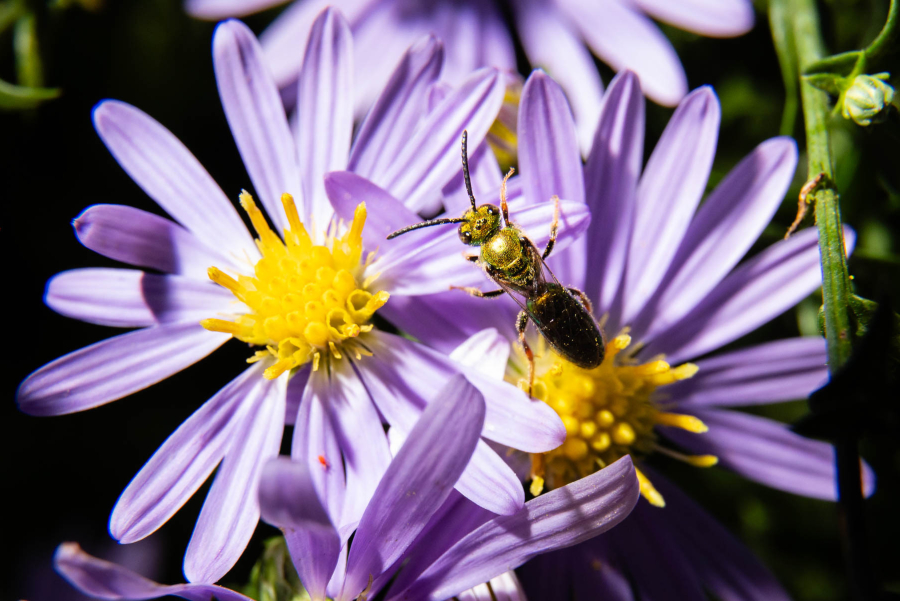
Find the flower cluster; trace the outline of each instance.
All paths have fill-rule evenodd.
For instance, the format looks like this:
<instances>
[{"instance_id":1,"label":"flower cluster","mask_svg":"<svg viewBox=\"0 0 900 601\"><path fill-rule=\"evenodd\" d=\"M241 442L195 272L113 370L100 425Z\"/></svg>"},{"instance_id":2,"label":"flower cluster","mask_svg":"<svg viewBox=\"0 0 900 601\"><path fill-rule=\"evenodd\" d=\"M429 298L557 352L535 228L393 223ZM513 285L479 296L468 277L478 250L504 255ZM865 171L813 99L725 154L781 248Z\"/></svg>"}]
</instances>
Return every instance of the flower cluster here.
<instances>
[{"instance_id":1,"label":"flower cluster","mask_svg":"<svg viewBox=\"0 0 900 601\"><path fill-rule=\"evenodd\" d=\"M795 172L798 148L787 136L763 141L705 197L719 136L720 103L709 86L688 93L685 76L670 44L644 14L711 36L738 35L754 23L749 1L517 0L511 8L525 51L538 68L510 95L515 57L499 8L490 2L340 2L340 9L311 0L293 3L259 41L240 20L217 25L212 57L222 107L249 178L245 190L223 192L193 154L168 129L134 106L108 99L94 108L94 128L117 162L171 219L123 205L91 205L74 222L76 236L88 249L136 268L79 268L51 278L44 301L61 314L99 325L135 329L65 355L29 375L16 393L20 410L39 417L80 412L126 397L198 362L232 339L246 346L247 368L195 411L160 447L122 493L110 517L110 535L126 544L157 532L216 472L183 559L187 584L163 586L65 543L56 551L55 567L77 589L103 599L249 599L217 583L235 566L261 520L280 529L308 598L406 600L564 598L703 598L707 589L724 599L786 599L779 582L744 546L648 463L654 454L704 468L719 465L774 488L821 499L836 499L831 446L796 435L782 424L731 408L805 398L827 379L825 343L821 338L792 338L717 352L795 305L821 285L816 233L807 230L745 258L779 206ZM541 308L552 294L604 333L592 348L603 359L586 366L559 349L568 318ZM499 222L496 203L519 254L504 246L500 268L485 259L486 247L462 253L482 210ZM513 104L515 175L502 173L488 135ZM645 165L644 95L677 108ZM249 13L273 3L188 0L189 11L209 18ZM604 92L583 41L620 72ZM435 226L399 237L390 234L436 217ZM289 456L279 456L287 426L292 427ZM865 465L863 488L870 495L875 479ZM482 291L487 275L502 291ZM228 197L237 198L252 233Z\"/></svg>"}]
</instances>

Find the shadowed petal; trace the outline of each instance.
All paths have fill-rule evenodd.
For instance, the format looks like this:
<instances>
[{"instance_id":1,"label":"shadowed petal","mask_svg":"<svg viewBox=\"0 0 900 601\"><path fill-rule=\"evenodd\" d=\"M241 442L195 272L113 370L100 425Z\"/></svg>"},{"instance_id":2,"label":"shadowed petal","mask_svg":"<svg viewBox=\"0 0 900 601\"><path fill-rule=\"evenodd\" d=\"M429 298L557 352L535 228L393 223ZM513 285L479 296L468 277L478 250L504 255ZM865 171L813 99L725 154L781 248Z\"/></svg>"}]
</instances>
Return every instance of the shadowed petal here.
<instances>
[{"instance_id":1,"label":"shadowed petal","mask_svg":"<svg viewBox=\"0 0 900 601\"><path fill-rule=\"evenodd\" d=\"M232 312L236 306L234 296L227 290L208 281L204 282L178 276L150 274L135 270L99 268L87 268L63 272L51 278L47 285L45 301L50 308L63 315L95 324L118 327L144 327L176 322L198 322L213 315Z\"/></svg>"},{"instance_id":2,"label":"shadowed petal","mask_svg":"<svg viewBox=\"0 0 900 601\"><path fill-rule=\"evenodd\" d=\"M325 227L333 213L325 194L323 178L327 172L346 168L353 126L352 39L349 26L340 11L330 6L320 14L313 24L298 82L296 145L306 210L306 221L314 223L318 227Z\"/></svg>"},{"instance_id":3,"label":"shadowed petal","mask_svg":"<svg viewBox=\"0 0 900 601\"><path fill-rule=\"evenodd\" d=\"M748 0L680 0L676 2L669 0L633 0L636 5L655 18L692 32L711 37L728 37L741 35L749 31L754 26L754 14L752 2Z\"/></svg>"},{"instance_id":4,"label":"shadowed petal","mask_svg":"<svg viewBox=\"0 0 900 601\"><path fill-rule=\"evenodd\" d=\"M253 601L250 598L225 588L209 584L160 585L118 565L93 557L82 551L78 544L69 542L59 546L54 556L54 567L69 583L82 592L96 598L112 600L138 600L153 599L169 595L177 596L192 601L209 601L214 598L220 601Z\"/></svg>"},{"instance_id":5,"label":"shadowed petal","mask_svg":"<svg viewBox=\"0 0 900 601\"><path fill-rule=\"evenodd\" d=\"M734 411L690 407L689 411L698 417L709 427L709 431L700 436L671 428L659 428L662 433L693 453L717 455L720 465L727 467L748 478L769 486L792 493L827 500L836 500L834 452L831 445L803 437L790 431L787 425L764 418ZM868 497L874 490L874 473L863 463L863 491Z\"/></svg>"},{"instance_id":6,"label":"shadowed petal","mask_svg":"<svg viewBox=\"0 0 900 601\"><path fill-rule=\"evenodd\" d=\"M154 454L129 484L118 500L110 518L109 529L112 536L123 543L131 543L142 539L155 531L172 517L206 480L233 442L236 424L243 420L253 400L252 391L262 377L262 365L258 364L249 368L205 403L178 428Z\"/></svg>"},{"instance_id":7,"label":"shadowed petal","mask_svg":"<svg viewBox=\"0 0 900 601\"><path fill-rule=\"evenodd\" d=\"M499 381L503 380L510 352L510 343L494 328L487 328L473 335L455 349L449 356L453 360L458 362L462 365L473 368L485 376Z\"/></svg>"},{"instance_id":8,"label":"shadowed petal","mask_svg":"<svg viewBox=\"0 0 900 601\"><path fill-rule=\"evenodd\" d=\"M195 157L173 134L147 114L132 106L119 101L107 100L98 104L93 111L94 126L104 143L122 167L140 187L170 215L189 230L201 241L211 248L222 248L224 244L228 251L238 253L243 249L255 249L254 244L232 204Z\"/></svg>"},{"instance_id":9,"label":"shadowed petal","mask_svg":"<svg viewBox=\"0 0 900 601\"><path fill-rule=\"evenodd\" d=\"M690 94L675 111L647 164L637 190L634 224L624 282L624 311L622 323L627 325L638 313L656 289L674 257L672 250L680 244L705 189L715 153L720 120L720 107L715 94L710 87L702 87Z\"/></svg>"},{"instance_id":10,"label":"shadowed petal","mask_svg":"<svg viewBox=\"0 0 900 601\"><path fill-rule=\"evenodd\" d=\"M440 75L444 54L442 43L433 36L429 35L417 42L407 50L375 104L366 116L355 139L347 168L365 178L374 179L389 168L391 163L411 137L419 118L425 113L428 90Z\"/></svg>"},{"instance_id":11,"label":"shadowed petal","mask_svg":"<svg viewBox=\"0 0 900 601\"><path fill-rule=\"evenodd\" d=\"M558 0L573 25L578 28L592 50L616 71L631 70L639 75L643 90L650 99L666 106L675 106L687 92L686 77L677 55L668 39L651 20L627 3L616 0Z\"/></svg>"},{"instance_id":12,"label":"shadowed petal","mask_svg":"<svg viewBox=\"0 0 900 601\"><path fill-rule=\"evenodd\" d=\"M648 476L666 500L666 509L678 515L678 520L666 519L668 528L673 534L680 552L688 556L692 570L696 572L704 585L723 601L740 601L750 599L762 599L774 601L786 601L790 598L773 575L745 545L676 487L655 472L648 470Z\"/></svg>"},{"instance_id":13,"label":"shadowed petal","mask_svg":"<svg viewBox=\"0 0 900 601\"><path fill-rule=\"evenodd\" d=\"M690 379L675 383L665 388L666 398L686 407L701 406L736 406L773 403L805 398L813 391L825 384L828 378L826 347L824 338L806 337L780 340L714 356L697 362L699 372Z\"/></svg>"},{"instance_id":14,"label":"shadowed petal","mask_svg":"<svg viewBox=\"0 0 900 601\"><path fill-rule=\"evenodd\" d=\"M497 517L471 532L445 553L406 591L390 595L389 599L428 599L436 601L448 598L522 564L535 555L575 545L608 530L623 520L631 511L639 497L639 488L630 457L626 456L599 472L529 501L523 510L514 515Z\"/></svg>"},{"instance_id":15,"label":"shadowed petal","mask_svg":"<svg viewBox=\"0 0 900 601\"><path fill-rule=\"evenodd\" d=\"M84 246L106 257L133 265L198 279L208 282L208 268L214 265L221 268L234 267L235 262L209 247L189 231L168 219L132 207L120 205L92 205L81 213L73 222L76 235ZM258 253L248 237L244 247L251 261L258 259Z\"/></svg>"},{"instance_id":16,"label":"shadowed petal","mask_svg":"<svg viewBox=\"0 0 900 601\"><path fill-rule=\"evenodd\" d=\"M586 236L586 256L590 257L590 264L584 276L585 293L596 303L595 315L610 314L610 331L618 331L621 307L613 301L618 297L625 268L633 223L635 193L643 156L644 120L644 103L639 81L633 72L627 71L615 76L604 99L595 138L584 171L586 201L592 213L592 221Z\"/></svg>"},{"instance_id":17,"label":"shadowed petal","mask_svg":"<svg viewBox=\"0 0 900 601\"><path fill-rule=\"evenodd\" d=\"M480 144L497 115L502 104L505 91L504 78L494 69L480 69L467 78L458 89L451 92L422 122L389 169L374 181L415 212L420 212L438 201L441 187L449 181L459 168L458 145L463 130L468 129L469 142L473 148Z\"/></svg>"},{"instance_id":18,"label":"shadowed petal","mask_svg":"<svg viewBox=\"0 0 900 601\"><path fill-rule=\"evenodd\" d=\"M656 294L633 324L632 335L639 339L646 336L650 338L685 314L713 289L751 247L768 223L783 199L794 173L797 160L797 145L791 138L772 138L761 144L732 170L703 204L692 221Z\"/></svg>"},{"instance_id":19,"label":"shadowed petal","mask_svg":"<svg viewBox=\"0 0 900 601\"><path fill-rule=\"evenodd\" d=\"M280 198L284 192L292 194L301 208L305 200L300 194L300 182L295 145L291 136L283 106L274 82L263 59L262 52L255 37L246 25L234 19L218 24L213 41L213 56L217 85L225 114L246 168L258 196L279 232L287 225Z\"/></svg>"},{"instance_id":20,"label":"shadowed petal","mask_svg":"<svg viewBox=\"0 0 900 601\"><path fill-rule=\"evenodd\" d=\"M580 148L585 151L589 148L598 118L603 95L603 87L592 57L585 47L578 33L555 6L542 0L518 1L514 13L518 31L525 51L531 64L545 69L565 90L575 118Z\"/></svg>"},{"instance_id":21,"label":"shadowed petal","mask_svg":"<svg viewBox=\"0 0 900 601\"><path fill-rule=\"evenodd\" d=\"M403 446L393 460L378 487L372 503L366 508L350 550L347 573L341 597L354 598L364 589L370 576L382 573L399 559L452 491L453 487L469 460L479 439L485 413L483 396L458 374L443 387L422 414ZM440 445L434 444L437 439L442 441Z\"/></svg>"},{"instance_id":22,"label":"shadowed petal","mask_svg":"<svg viewBox=\"0 0 900 601\"><path fill-rule=\"evenodd\" d=\"M651 356L660 352L666 353L668 361L674 364L705 353L728 343L787 310L821 285L821 278L816 231L811 228L773 245L741 265L730 274L688 314L649 342L640 356ZM844 236L847 247L852 248L854 236L850 228L845 228Z\"/></svg>"},{"instance_id":23,"label":"shadowed petal","mask_svg":"<svg viewBox=\"0 0 900 601\"><path fill-rule=\"evenodd\" d=\"M73 352L46 365L29 375L17 389L17 402L22 412L37 416L60 415L89 409L124 397L158 382L178 372L206 356L229 339L229 335L207 331L195 322L162 325L139 330L110 338Z\"/></svg>"},{"instance_id":24,"label":"shadowed petal","mask_svg":"<svg viewBox=\"0 0 900 601\"><path fill-rule=\"evenodd\" d=\"M315 466L309 466L302 462L291 461L284 457L270 460L264 467L259 482L259 501L262 518L283 530L290 552L292 561L302 583L313 599L324 599L326 586L335 568L341 549L340 538L319 498L314 474Z\"/></svg>"},{"instance_id":25,"label":"shadowed petal","mask_svg":"<svg viewBox=\"0 0 900 601\"><path fill-rule=\"evenodd\" d=\"M185 554L184 573L190 582L214 582L220 579L230 570L241 555L255 530L260 515L257 488L261 470L268 460L278 454L283 433L286 377L273 380L260 379L249 395L248 406L243 422L235 426L233 446L228 450L205 501Z\"/></svg>"}]
</instances>

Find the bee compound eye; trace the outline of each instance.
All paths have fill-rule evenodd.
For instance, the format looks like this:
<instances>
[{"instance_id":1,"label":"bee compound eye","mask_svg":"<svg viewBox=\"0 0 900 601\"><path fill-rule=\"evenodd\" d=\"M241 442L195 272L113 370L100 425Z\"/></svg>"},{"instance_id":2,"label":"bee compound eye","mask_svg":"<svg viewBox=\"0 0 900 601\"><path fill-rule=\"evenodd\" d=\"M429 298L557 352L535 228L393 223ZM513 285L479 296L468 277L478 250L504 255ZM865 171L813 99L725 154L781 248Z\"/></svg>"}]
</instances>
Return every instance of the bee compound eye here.
<instances>
[{"instance_id":1,"label":"bee compound eye","mask_svg":"<svg viewBox=\"0 0 900 601\"><path fill-rule=\"evenodd\" d=\"M468 244L472 241L472 236L471 231L459 229L458 234L460 239L464 244Z\"/></svg>"}]
</instances>

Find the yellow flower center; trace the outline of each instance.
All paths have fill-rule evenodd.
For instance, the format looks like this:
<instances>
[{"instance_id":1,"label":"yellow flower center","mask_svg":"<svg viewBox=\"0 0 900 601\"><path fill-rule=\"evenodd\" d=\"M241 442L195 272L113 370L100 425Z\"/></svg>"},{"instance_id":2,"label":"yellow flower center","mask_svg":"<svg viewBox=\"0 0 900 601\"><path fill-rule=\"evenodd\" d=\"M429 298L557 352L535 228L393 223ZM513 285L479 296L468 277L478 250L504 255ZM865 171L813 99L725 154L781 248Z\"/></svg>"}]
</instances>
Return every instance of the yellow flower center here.
<instances>
[{"instance_id":1,"label":"yellow flower center","mask_svg":"<svg viewBox=\"0 0 900 601\"><path fill-rule=\"evenodd\" d=\"M568 436L561 446L546 453L532 455L532 494L537 495L546 487L553 489L587 476L626 455L641 458L654 451L660 451L698 466L714 465L718 459L712 456L686 456L658 445L654 429L656 425L672 426L698 433L706 432L707 428L697 417L664 411L655 395L658 388L693 376L698 368L694 364L686 363L673 368L661 357L641 365L620 353L631 344L631 337L624 333L608 343L602 364L591 370L582 369L551 353L549 368L534 379L533 396L545 402L560 415ZM642 493L653 505L664 506L663 498L643 474L637 471ZM526 382L520 381L520 386L528 387Z\"/></svg>"},{"instance_id":2,"label":"yellow flower center","mask_svg":"<svg viewBox=\"0 0 900 601\"><path fill-rule=\"evenodd\" d=\"M231 291L249 310L230 321L216 318L205 319L200 324L208 330L228 333L249 344L266 347L247 360L253 362L271 356L276 360L263 374L271 379L310 361L317 370L322 357L342 359L342 352L351 352L358 358L371 354L357 338L374 327L369 322L376 310L387 302L389 295L386 291L369 292L369 286L376 276L371 276L360 284L362 273L373 257L373 252L362 262L362 232L366 218L366 208L364 202L357 206L352 223L343 236L328 235L324 245L315 245L300 220L293 198L287 193L281 197L289 225L284 231L284 241L271 229L249 193L243 191L239 198L258 235L256 242L262 256L254 266L253 275L236 274L235 278L214 267L209 268L209 278Z\"/></svg>"}]
</instances>

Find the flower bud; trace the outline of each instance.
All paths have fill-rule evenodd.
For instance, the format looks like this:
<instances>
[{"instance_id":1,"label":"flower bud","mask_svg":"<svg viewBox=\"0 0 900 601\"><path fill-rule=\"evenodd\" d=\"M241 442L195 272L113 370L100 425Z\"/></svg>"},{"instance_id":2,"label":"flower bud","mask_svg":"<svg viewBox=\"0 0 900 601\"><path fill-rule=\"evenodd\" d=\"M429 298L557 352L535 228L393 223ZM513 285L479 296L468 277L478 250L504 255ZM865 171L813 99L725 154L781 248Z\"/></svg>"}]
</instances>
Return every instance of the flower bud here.
<instances>
[{"instance_id":1,"label":"flower bud","mask_svg":"<svg viewBox=\"0 0 900 601\"><path fill-rule=\"evenodd\" d=\"M874 122L880 122L886 118L894 95L894 88L885 81L890 77L887 72L874 75L861 74L855 77L851 85L845 92L842 105L842 113L845 118L851 119L860 126L867 126Z\"/></svg>"}]
</instances>

